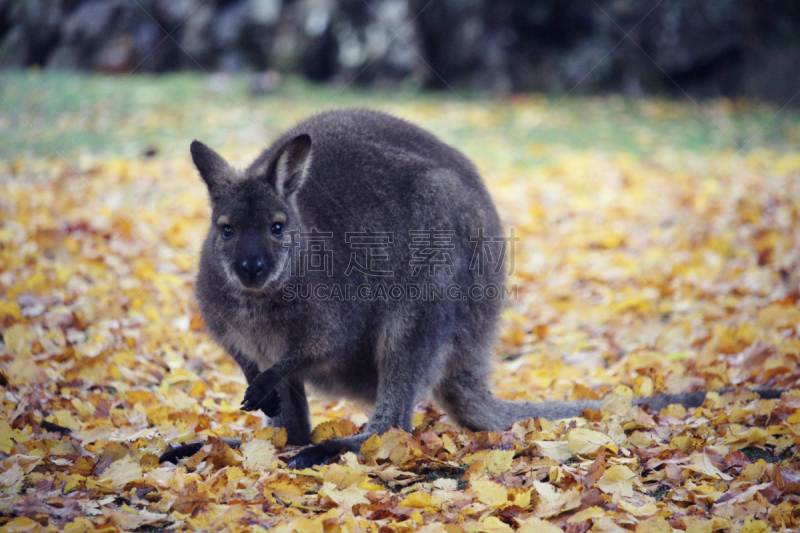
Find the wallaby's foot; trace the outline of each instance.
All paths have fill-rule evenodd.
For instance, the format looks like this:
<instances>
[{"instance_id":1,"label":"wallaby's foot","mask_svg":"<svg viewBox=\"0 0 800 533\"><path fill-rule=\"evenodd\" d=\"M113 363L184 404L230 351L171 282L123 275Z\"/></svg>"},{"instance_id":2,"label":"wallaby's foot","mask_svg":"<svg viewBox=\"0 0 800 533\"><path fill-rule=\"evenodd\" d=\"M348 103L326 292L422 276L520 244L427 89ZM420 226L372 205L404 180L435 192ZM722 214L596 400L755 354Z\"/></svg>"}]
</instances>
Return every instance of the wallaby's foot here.
<instances>
[{"instance_id":1,"label":"wallaby's foot","mask_svg":"<svg viewBox=\"0 0 800 533\"><path fill-rule=\"evenodd\" d=\"M334 459L342 453L350 452L359 453L362 445L373 432L362 433L339 439L331 440L307 447L299 452L291 459L287 465L290 468L301 469L326 463Z\"/></svg>"},{"instance_id":2,"label":"wallaby's foot","mask_svg":"<svg viewBox=\"0 0 800 533\"><path fill-rule=\"evenodd\" d=\"M177 464L179 460L193 455L199 451L205 443L199 441L198 443L186 444L170 449L159 457L159 463L170 462Z\"/></svg>"},{"instance_id":3,"label":"wallaby's foot","mask_svg":"<svg viewBox=\"0 0 800 533\"><path fill-rule=\"evenodd\" d=\"M342 453L350 450L348 444L339 440L330 440L319 444L310 446L300 451L288 462L287 467L295 469L300 469L309 468L315 465L322 465L335 458Z\"/></svg>"},{"instance_id":4,"label":"wallaby's foot","mask_svg":"<svg viewBox=\"0 0 800 533\"><path fill-rule=\"evenodd\" d=\"M169 450L160 456L159 463L170 462L177 464L179 460L196 454L207 442L198 442L196 443L181 445ZM241 438L226 438L222 440L232 448L237 449L241 444Z\"/></svg>"},{"instance_id":5,"label":"wallaby's foot","mask_svg":"<svg viewBox=\"0 0 800 533\"><path fill-rule=\"evenodd\" d=\"M276 417L280 412L280 398L277 391L277 387L281 380L281 376L275 371L270 368L259 374L250 384L247 389L241 406L241 410L252 411L259 409L265 414L270 417Z\"/></svg>"}]
</instances>

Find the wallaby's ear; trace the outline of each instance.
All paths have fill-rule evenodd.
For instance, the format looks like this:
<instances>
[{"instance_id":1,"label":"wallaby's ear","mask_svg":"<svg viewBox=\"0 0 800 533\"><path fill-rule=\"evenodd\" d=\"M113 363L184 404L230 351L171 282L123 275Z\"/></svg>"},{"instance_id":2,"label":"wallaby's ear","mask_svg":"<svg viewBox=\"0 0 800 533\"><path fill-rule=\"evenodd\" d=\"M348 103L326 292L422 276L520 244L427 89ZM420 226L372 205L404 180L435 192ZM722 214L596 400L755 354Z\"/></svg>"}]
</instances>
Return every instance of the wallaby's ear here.
<instances>
[{"instance_id":1,"label":"wallaby's ear","mask_svg":"<svg viewBox=\"0 0 800 533\"><path fill-rule=\"evenodd\" d=\"M195 139L191 144L190 149L194 163L201 176L207 185L212 202L216 201L219 197L222 190L230 184L233 174L233 170L224 158L212 149Z\"/></svg>"},{"instance_id":2,"label":"wallaby's ear","mask_svg":"<svg viewBox=\"0 0 800 533\"><path fill-rule=\"evenodd\" d=\"M301 188L309 173L312 160L312 143L309 134L301 134L290 141L279 155L270 178L274 180L274 186L279 195L287 198L296 192Z\"/></svg>"}]
</instances>

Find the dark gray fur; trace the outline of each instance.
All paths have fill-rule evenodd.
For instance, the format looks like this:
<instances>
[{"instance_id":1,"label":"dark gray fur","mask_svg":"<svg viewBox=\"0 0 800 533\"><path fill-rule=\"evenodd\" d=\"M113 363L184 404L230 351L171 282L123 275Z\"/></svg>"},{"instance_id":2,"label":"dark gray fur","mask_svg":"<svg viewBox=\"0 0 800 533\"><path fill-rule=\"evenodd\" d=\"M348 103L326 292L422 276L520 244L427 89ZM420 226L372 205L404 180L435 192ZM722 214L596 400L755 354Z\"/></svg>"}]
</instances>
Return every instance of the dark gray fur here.
<instances>
[{"instance_id":1,"label":"dark gray fur","mask_svg":"<svg viewBox=\"0 0 800 533\"><path fill-rule=\"evenodd\" d=\"M309 383L319 391L371 403L376 407L364 433L304 449L293 460L294 467L323 462L343 450L357 451L368 436L396 427L410 431L412 410L418 401L431 395L455 422L473 430L503 430L517 420L535 417L554 419L580 415L585 408L599 409L600 402L507 402L490 393L491 352L502 306L501 300L383 301L284 301L282 288L288 283L357 285L382 281L356 272L344 276L351 250L344 237L347 231L391 231L394 236L387 265L394 273L390 283L456 283L462 287L504 283L504 275L489 268L482 274L469 267L474 245L470 240L482 227L486 236L502 236L503 231L490 196L472 164L463 155L416 126L384 114L362 110L323 113L306 120L281 137L245 171L235 171L217 153L195 140L191 148L194 162L208 186L213 208L211 227L203 247L196 293L210 333L242 367L249 385L243 407L264 410L276 425L287 427L290 444L309 444L310 430L304 384ZM333 278L321 272L310 272L300 281L284 265L287 237L277 238L269 232L276 220L283 220L285 231L316 229L334 233L326 243L333 253ZM432 275L412 276L409 231L430 228L453 230L452 276L439 270ZM236 266L248 258L262 258L266 268L253 278L255 289L247 289ZM657 409L674 402L700 406L705 394L699 394L636 399ZM217 224L223 216L236 234L226 242ZM179 448L163 458L169 461L181 455Z\"/></svg>"}]
</instances>

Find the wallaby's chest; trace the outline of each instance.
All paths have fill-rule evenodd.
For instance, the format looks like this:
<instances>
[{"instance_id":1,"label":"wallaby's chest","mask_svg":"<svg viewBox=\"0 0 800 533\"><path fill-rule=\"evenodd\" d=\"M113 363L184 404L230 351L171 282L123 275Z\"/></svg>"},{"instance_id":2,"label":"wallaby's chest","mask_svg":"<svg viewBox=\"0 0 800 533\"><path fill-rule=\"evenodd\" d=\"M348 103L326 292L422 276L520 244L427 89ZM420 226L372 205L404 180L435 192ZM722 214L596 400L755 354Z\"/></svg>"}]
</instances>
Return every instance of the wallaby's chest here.
<instances>
[{"instance_id":1,"label":"wallaby's chest","mask_svg":"<svg viewBox=\"0 0 800 533\"><path fill-rule=\"evenodd\" d=\"M220 343L228 350L237 352L255 362L261 372L272 366L286 353L287 343L285 333L281 327L263 310L253 306L243 304L232 308L228 314L217 319L218 329L217 337Z\"/></svg>"}]
</instances>

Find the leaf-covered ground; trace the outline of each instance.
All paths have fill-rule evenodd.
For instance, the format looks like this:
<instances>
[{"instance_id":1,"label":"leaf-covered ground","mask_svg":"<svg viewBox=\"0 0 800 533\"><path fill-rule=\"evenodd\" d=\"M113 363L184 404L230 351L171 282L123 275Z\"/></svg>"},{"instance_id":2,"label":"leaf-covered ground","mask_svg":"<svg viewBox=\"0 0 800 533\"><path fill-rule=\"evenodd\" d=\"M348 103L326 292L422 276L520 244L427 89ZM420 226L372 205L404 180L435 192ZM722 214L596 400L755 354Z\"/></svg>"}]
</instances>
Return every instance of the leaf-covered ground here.
<instances>
[{"instance_id":1,"label":"leaf-covered ground","mask_svg":"<svg viewBox=\"0 0 800 533\"><path fill-rule=\"evenodd\" d=\"M220 530L339 531L728 532L794 531L800 529L800 390L774 401L758 400L747 387L794 388L800 375L800 286L800 119L796 113L757 105L717 101L704 104L526 96L497 100L402 92L367 95L350 89L306 87L290 79L275 95L248 97L245 80L185 76L125 79L6 73L0 81L0 384L0 527L8 531ZM290 124L317 110L356 105L383 109L428 128L472 157L483 173L505 222L521 238L514 253L519 299L510 303L496 356L495 389L505 398L577 399L607 397L603 410L565 421L524 420L503 433L474 433L455 427L430 406L420 405L411 435L396 430L367 441L359 458L349 453L330 466L300 471L286 469L285 432L262 428L262 418L237 410L246 385L241 372L205 334L192 292L197 258L209 215L205 190L190 163L187 144L198 137L243 166ZM367 421L369 407L311 396L315 440L354 432ZM734 387L739 393L709 396L703 408L688 411L676 405L657 413L630 407L630 395ZM209 445L179 466L156 464L168 444L200 440ZM217 438L238 435L249 441L234 452Z\"/></svg>"}]
</instances>

